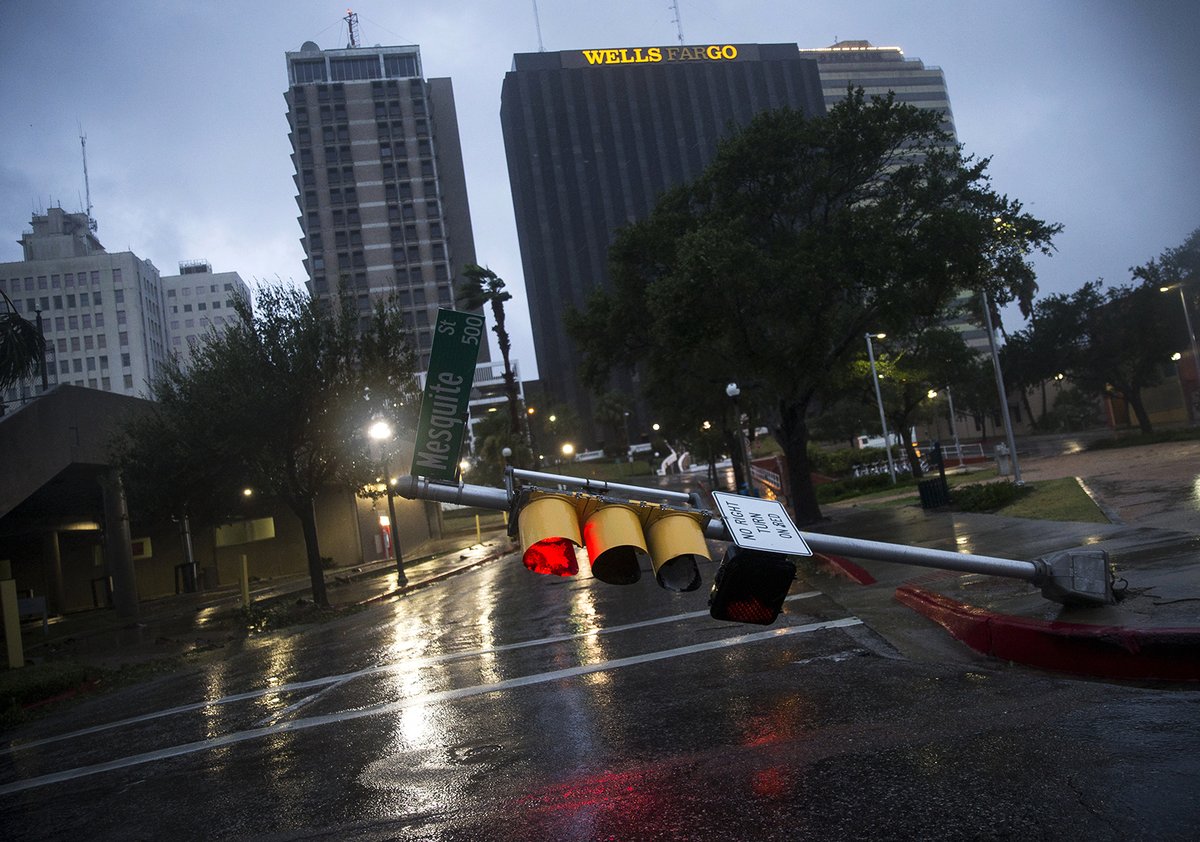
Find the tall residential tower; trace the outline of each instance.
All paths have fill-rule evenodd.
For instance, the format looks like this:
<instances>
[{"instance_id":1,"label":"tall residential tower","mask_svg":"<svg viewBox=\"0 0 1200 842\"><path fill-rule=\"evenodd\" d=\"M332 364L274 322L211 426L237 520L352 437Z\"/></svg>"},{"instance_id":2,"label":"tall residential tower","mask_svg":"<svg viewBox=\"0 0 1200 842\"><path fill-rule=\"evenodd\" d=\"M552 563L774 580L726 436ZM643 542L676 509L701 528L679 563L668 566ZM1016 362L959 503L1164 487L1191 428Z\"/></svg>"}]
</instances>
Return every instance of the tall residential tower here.
<instances>
[{"instance_id":1,"label":"tall residential tower","mask_svg":"<svg viewBox=\"0 0 1200 842\"><path fill-rule=\"evenodd\" d=\"M289 87L286 94L309 292L323 300L339 294L352 297L359 312L367 315L375 301L395 297L414 335L422 369L427 366L437 308L454 306L453 281L464 265L476 261L452 86L449 78L424 79L417 45L323 50L307 41L298 52L286 53Z\"/></svg>"}]
</instances>

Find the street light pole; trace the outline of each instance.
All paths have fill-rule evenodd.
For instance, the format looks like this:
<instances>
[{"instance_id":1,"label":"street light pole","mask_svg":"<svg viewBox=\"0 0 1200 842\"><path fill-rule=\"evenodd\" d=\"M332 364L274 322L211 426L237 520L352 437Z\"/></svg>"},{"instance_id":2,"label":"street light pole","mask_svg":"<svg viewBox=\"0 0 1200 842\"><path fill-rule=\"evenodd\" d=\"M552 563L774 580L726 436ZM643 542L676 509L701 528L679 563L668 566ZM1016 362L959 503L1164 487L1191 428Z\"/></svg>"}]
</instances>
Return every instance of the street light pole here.
<instances>
[{"instance_id":1,"label":"street light pole","mask_svg":"<svg viewBox=\"0 0 1200 842\"><path fill-rule=\"evenodd\" d=\"M385 456L384 462L386 493L391 529L391 543L397 571L397 577L398 586L406 586L408 582L404 568L404 563L398 537L399 532L395 509L393 488L388 461Z\"/></svg>"},{"instance_id":2,"label":"street light pole","mask_svg":"<svg viewBox=\"0 0 1200 842\"><path fill-rule=\"evenodd\" d=\"M752 458L747 437L743 431L739 399L740 389L734 381L726 386L726 393L730 398L734 407L734 420L738 442L739 454L739 460L742 464L744 481L747 492L754 496L754 483L752 475Z\"/></svg>"},{"instance_id":3,"label":"street light pole","mask_svg":"<svg viewBox=\"0 0 1200 842\"><path fill-rule=\"evenodd\" d=\"M1001 367L995 342L995 334L991 317L989 301L986 290L981 290L981 296L990 352L992 360L1008 448L1009 449L1015 485L1023 485L1007 399Z\"/></svg>"},{"instance_id":4,"label":"street light pole","mask_svg":"<svg viewBox=\"0 0 1200 842\"><path fill-rule=\"evenodd\" d=\"M892 484L897 482L895 467L892 457L888 430L873 350L872 338L882 339L887 335L883 333L874 334L865 334L869 357L871 370L880 416L882 430L887 457L888 466Z\"/></svg>"},{"instance_id":5,"label":"street light pole","mask_svg":"<svg viewBox=\"0 0 1200 842\"><path fill-rule=\"evenodd\" d=\"M368 431L368 435L374 440L379 442L384 472L384 480L389 517L389 535L393 557L396 565L398 586L406 586L408 582L405 571L402 553L399 542L399 531L394 502L394 494L390 474L389 459L384 451L383 442L391 439L393 434L392 428L387 422L380 420L372 424Z\"/></svg>"},{"instance_id":6,"label":"street light pole","mask_svg":"<svg viewBox=\"0 0 1200 842\"><path fill-rule=\"evenodd\" d=\"M957 432L956 419L950 387L948 385L945 387L949 406L951 430L958 458L958 466L963 467L964 463L963 456L959 439Z\"/></svg>"}]
</instances>

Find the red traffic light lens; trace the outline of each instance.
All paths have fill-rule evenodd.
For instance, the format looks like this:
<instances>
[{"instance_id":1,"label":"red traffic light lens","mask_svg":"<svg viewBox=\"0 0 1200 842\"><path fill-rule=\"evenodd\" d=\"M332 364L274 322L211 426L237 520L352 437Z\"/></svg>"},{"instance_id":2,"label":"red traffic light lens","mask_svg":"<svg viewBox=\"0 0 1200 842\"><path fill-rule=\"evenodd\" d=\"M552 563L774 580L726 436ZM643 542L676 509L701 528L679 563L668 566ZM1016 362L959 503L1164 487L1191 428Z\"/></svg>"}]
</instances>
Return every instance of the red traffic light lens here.
<instances>
[{"instance_id":1,"label":"red traffic light lens","mask_svg":"<svg viewBox=\"0 0 1200 842\"><path fill-rule=\"evenodd\" d=\"M577 575L579 569L576 554L576 546L570 539L554 537L540 541L530 546L523 555L523 563L530 570L537 573L550 575L569 576Z\"/></svg>"},{"instance_id":2,"label":"red traffic light lens","mask_svg":"<svg viewBox=\"0 0 1200 842\"><path fill-rule=\"evenodd\" d=\"M772 624L780 612L796 572L796 565L786 555L742 549L731 544L715 577L709 600L710 614L714 619L764 625Z\"/></svg>"}]
</instances>

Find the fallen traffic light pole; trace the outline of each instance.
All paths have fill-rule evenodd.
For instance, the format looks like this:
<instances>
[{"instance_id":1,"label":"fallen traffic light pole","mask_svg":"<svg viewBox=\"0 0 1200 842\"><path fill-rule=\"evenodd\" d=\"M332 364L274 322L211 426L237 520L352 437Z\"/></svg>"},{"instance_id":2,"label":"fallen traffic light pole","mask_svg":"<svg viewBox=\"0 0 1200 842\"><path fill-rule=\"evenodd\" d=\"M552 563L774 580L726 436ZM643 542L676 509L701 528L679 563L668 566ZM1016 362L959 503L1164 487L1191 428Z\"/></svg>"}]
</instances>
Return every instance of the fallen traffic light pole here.
<instances>
[{"instance_id":1,"label":"fallen traffic light pole","mask_svg":"<svg viewBox=\"0 0 1200 842\"><path fill-rule=\"evenodd\" d=\"M671 591L692 591L700 585L696 559L709 557L701 537L736 543L726 552L709 600L714 617L767 624L776 617L796 570L788 555L809 555L809 551L964 572L1021 579L1039 588L1046 599L1065 604L1113 604L1112 574L1105 551L1083 548L1060 551L1031 561L1007 559L793 530L798 544L806 549L798 553L755 549L739 539L753 530L732 531L725 519L705 509L700 495L510 468L503 489L408 476L399 477L395 489L402 497L510 511L509 534L520 535L526 567L536 572L570 576L577 572L576 551L585 544L595 578L615 584L630 584L639 578L642 561L648 557L659 585ZM779 503L725 495L753 508ZM754 610L743 610L748 599Z\"/></svg>"}]
</instances>

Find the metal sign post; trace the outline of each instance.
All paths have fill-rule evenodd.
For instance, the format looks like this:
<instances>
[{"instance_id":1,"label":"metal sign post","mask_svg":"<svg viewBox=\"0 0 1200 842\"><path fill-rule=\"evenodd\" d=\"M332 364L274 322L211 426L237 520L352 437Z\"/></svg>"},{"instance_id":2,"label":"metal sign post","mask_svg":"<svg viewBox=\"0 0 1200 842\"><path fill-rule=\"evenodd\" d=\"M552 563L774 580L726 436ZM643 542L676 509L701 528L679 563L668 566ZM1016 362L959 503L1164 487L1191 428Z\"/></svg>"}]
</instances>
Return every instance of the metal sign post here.
<instances>
[{"instance_id":1,"label":"metal sign post","mask_svg":"<svg viewBox=\"0 0 1200 842\"><path fill-rule=\"evenodd\" d=\"M1115 601L1107 555L1103 550L1083 548L1060 551L1031 561L1007 559L957 552L835 536L796 530L795 537L813 551L963 572L978 573L1025 580L1039 588L1045 598L1064 604L1111 604ZM406 476L399 478L396 488L398 494L411 499L420 499L509 511L515 498L513 487L502 489L445 482L434 482L422 477ZM628 496L646 500L682 501L690 495L660 489L626 486L572 477L545 474L529 471L513 471L510 476L517 479L527 478L564 486L575 486L612 495L630 490ZM736 541L723 519L713 518L704 526L704 534L713 540ZM746 506L766 501L734 495L726 495ZM693 497L690 503L699 509L698 501Z\"/></svg>"}]
</instances>

